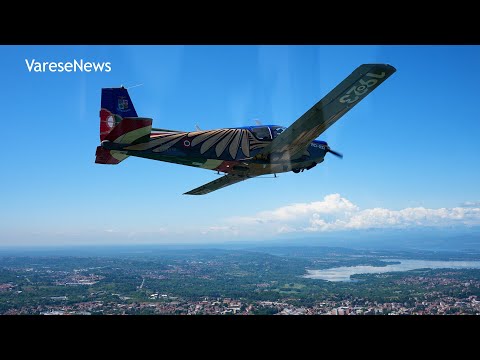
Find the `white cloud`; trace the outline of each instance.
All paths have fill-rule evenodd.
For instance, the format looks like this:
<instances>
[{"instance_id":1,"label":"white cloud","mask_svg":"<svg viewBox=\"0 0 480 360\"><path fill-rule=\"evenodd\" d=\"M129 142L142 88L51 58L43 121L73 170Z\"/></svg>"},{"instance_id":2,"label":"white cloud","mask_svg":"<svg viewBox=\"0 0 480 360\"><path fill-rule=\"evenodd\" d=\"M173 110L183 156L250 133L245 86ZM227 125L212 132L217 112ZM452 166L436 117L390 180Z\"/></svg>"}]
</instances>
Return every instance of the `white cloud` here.
<instances>
[{"instance_id":1,"label":"white cloud","mask_svg":"<svg viewBox=\"0 0 480 360\"><path fill-rule=\"evenodd\" d=\"M308 203L297 203L278 208L278 209L261 212L251 217L237 217L231 218L232 222L237 222L243 224L259 224L282 221L291 221L304 218L313 214L335 215L348 214L358 211L358 207L338 194L332 194L324 197L324 201L319 201Z\"/></svg>"},{"instance_id":2,"label":"white cloud","mask_svg":"<svg viewBox=\"0 0 480 360\"><path fill-rule=\"evenodd\" d=\"M134 228L126 224L118 227L108 226L97 229L74 229L65 232L42 230L33 235L31 230L28 234L20 232L4 232L13 244L17 239L28 238L30 244L37 244L41 241L45 243L65 243L65 239L69 239L73 243L170 243L219 242L243 240L247 239L251 241L276 238L283 236L287 238L293 234L329 233L336 231L348 231L374 229L402 229L428 227L480 226L480 204L468 202L459 207L443 208L410 207L397 210L377 207L363 209L338 193L325 196L323 200L304 203L296 203L273 209L261 211L253 215L232 217L224 219L216 219L203 225L187 222L182 226L174 226L163 224L145 226L141 224Z\"/></svg>"},{"instance_id":3,"label":"white cloud","mask_svg":"<svg viewBox=\"0 0 480 360\"><path fill-rule=\"evenodd\" d=\"M331 194L324 197L323 201L319 201L307 203L297 203L266 211L260 212L253 216L241 217L233 217L227 220L227 223L239 226L242 232L252 233L256 232L270 235L297 232L321 232L364 229L383 228L399 229L417 227L436 227L461 225L466 226L480 225L480 208L471 205L462 207L432 209L423 207L412 207L399 210L392 210L384 208L378 208L362 209L339 194Z\"/></svg>"}]
</instances>

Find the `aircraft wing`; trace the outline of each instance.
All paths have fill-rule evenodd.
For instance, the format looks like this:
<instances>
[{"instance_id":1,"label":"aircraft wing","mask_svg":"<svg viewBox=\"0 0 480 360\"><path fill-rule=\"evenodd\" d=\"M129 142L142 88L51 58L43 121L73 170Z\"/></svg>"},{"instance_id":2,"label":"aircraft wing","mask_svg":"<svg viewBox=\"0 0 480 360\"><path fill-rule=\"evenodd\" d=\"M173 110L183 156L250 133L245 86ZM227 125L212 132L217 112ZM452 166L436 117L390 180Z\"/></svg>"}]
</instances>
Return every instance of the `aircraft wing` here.
<instances>
[{"instance_id":1,"label":"aircraft wing","mask_svg":"<svg viewBox=\"0 0 480 360\"><path fill-rule=\"evenodd\" d=\"M383 82L397 70L393 66L385 64L363 64L356 69L345 79L289 127L280 134L255 157L258 159L266 159L269 155L271 160L292 160L300 158L306 151L311 142L315 139Z\"/></svg>"},{"instance_id":2,"label":"aircraft wing","mask_svg":"<svg viewBox=\"0 0 480 360\"><path fill-rule=\"evenodd\" d=\"M192 195L203 195L233 184L249 179L254 176L236 175L228 175L228 174L224 176L208 183L194 189L183 194Z\"/></svg>"}]
</instances>

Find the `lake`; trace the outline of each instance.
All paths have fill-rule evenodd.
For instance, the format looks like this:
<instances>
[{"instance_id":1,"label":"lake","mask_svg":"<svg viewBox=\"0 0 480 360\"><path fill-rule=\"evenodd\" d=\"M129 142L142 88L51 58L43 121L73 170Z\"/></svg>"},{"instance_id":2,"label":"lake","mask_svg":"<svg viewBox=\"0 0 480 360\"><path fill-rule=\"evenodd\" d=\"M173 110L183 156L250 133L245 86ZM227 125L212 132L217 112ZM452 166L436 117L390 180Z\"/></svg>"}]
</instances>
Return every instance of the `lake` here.
<instances>
[{"instance_id":1,"label":"lake","mask_svg":"<svg viewBox=\"0 0 480 360\"><path fill-rule=\"evenodd\" d=\"M400 271L405 271L426 268L432 269L443 268L455 269L480 268L480 261L444 261L422 260L384 259L384 261L393 261L400 262L400 264L392 264L384 267L364 266L342 267L333 268L318 270L306 270L308 275L304 275L305 278L320 279L330 281L352 281L350 276L355 274L378 273L382 273Z\"/></svg>"}]
</instances>

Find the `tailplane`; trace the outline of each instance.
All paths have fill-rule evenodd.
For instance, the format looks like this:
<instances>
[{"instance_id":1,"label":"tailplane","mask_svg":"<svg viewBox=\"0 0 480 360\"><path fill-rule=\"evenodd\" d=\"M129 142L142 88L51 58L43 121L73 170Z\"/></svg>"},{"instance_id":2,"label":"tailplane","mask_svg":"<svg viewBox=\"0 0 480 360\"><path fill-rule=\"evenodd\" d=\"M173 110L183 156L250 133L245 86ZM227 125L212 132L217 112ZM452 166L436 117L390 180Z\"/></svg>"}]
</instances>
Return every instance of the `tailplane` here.
<instances>
[{"instance_id":1,"label":"tailplane","mask_svg":"<svg viewBox=\"0 0 480 360\"><path fill-rule=\"evenodd\" d=\"M131 100L127 89L122 88L103 88L101 95L100 126L100 141L122 144L136 144L149 141L152 127L152 118L139 118ZM97 146L95 163L106 164L118 164L129 156L125 152L118 150L109 150L101 146Z\"/></svg>"}]
</instances>

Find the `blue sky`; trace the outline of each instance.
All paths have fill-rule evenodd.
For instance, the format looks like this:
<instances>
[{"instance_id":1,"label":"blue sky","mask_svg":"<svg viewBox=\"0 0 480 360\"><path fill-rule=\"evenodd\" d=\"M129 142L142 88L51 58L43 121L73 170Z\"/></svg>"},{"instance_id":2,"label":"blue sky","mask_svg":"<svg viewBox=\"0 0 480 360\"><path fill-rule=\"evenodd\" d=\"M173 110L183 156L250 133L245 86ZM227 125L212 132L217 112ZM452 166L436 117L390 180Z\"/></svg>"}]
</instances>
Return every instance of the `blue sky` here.
<instances>
[{"instance_id":1,"label":"blue sky","mask_svg":"<svg viewBox=\"0 0 480 360\"><path fill-rule=\"evenodd\" d=\"M469 227L480 224L480 112L479 108L480 46L0 46L3 124L0 188L0 245L29 245L101 243L163 243L269 239L305 234L322 236L332 231L365 229L371 227L391 228L435 226ZM282 174L276 179L253 179L204 196L186 196L182 193L217 178L211 171L131 157L117 166L94 165L95 149L99 142L100 91L102 87L143 85L129 91L139 116L153 117L155 127L194 131L196 123L203 129L251 125L258 119L264 123L288 126L361 64L374 62L391 64L398 69L394 75L319 137L345 156L343 160L328 155L324 163L307 172ZM43 61L111 61L112 72L99 73L36 73L28 71L25 59Z\"/></svg>"}]
</instances>

